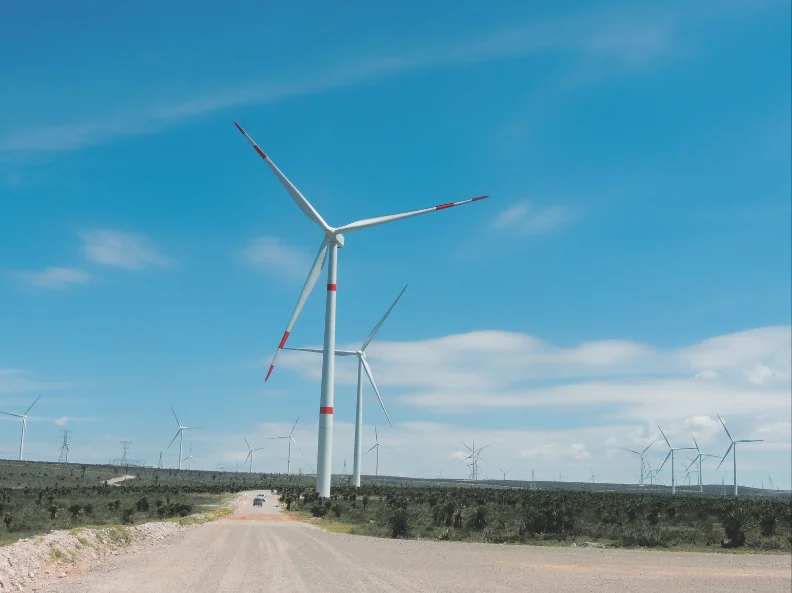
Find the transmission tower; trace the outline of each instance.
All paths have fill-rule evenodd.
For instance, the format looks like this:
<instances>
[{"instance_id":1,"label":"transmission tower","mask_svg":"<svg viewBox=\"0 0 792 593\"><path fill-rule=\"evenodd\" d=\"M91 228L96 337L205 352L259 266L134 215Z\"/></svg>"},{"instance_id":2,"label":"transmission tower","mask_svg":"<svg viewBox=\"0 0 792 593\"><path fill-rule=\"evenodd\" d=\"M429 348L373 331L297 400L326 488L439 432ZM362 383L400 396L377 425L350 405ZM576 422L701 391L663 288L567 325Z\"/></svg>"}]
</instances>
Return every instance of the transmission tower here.
<instances>
[{"instance_id":1,"label":"transmission tower","mask_svg":"<svg viewBox=\"0 0 792 593\"><path fill-rule=\"evenodd\" d=\"M68 433L72 432L72 430L67 430L62 430L63 434L63 443L60 449L59 462L62 463L68 463L68 457L70 445L68 441Z\"/></svg>"},{"instance_id":2,"label":"transmission tower","mask_svg":"<svg viewBox=\"0 0 792 593\"><path fill-rule=\"evenodd\" d=\"M120 465L124 466L128 465L128 451L131 441L122 441L122 456L121 460Z\"/></svg>"},{"instance_id":3,"label":"transmission tower","mask_svg":"<svg viewBox=\"0 0 792 593\"><path fill-rule=\"evenodd\" d=\"M535 489L536 488L535 477L535 471L533 468L531 471L531 487Z\"/></svg>"}]
</instances>

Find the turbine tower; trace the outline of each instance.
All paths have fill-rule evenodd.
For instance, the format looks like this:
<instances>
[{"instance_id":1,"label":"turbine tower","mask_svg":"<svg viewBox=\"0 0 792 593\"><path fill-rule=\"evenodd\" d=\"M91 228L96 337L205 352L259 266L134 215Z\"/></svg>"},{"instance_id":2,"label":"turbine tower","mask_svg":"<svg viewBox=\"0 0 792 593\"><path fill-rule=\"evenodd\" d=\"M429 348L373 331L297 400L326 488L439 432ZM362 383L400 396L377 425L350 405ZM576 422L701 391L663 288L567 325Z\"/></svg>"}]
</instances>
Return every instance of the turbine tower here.
<instances>
[{"instance_id":1,"label":"turbine tower","mask_svg":"<svg viewBox=\"0 0 792 593\"><path fill-rule=\"evenodd\" d=\"M292 442L302 454L302 451L295 439L292 436L297 424L299 420L299 414L289 434L285 436L275 437L271 437L267 440L280 439L287 439L288 445L287 468L287 475L290 475L291 453L291 448Z\"/></svg>"},{"instance_id":2,"label":"turbine tower","mask_svg":"<svg viewBox=\"0 0 792 593\"><path fill-rule=\"evenodd\" d=\"M27 415L30 411L40 399L41 395L39 395L33 403L22 415L18 414L6 412L0 412L2 414L14 417L20 418L22 422L21 428L21 432L19 452L19 460L21 461L23 458L23 454L24 442L27 432Z\"/></svg>"},{"instance_id":3,"label":"turbine tower","mask_svg":"<svg viewBox=\"0 0 792 593\"><path fill-rule=\"evenodd\" d=\"M744 439L735 441L731 436L723 421L718 414L718 417L730 441L730 445L718 466L718 470L723 463L731 450L733 453L733 470L734 480L733 493L735 497L738 496L737 468L736 459L736 454L737 444L740 443L763 442L763 440L752 439L748 440Z\"/></svg>"},{"instance_id":4,"label":"turbine tower","mask_svg":"<svg viewBox=\"0 0 792 593\"><path fill-rule=\"evenodd\" d=\"M386 446L379 442L378 437L377 429L375 425L375 445L367 451L364 455L367 455L370 451L375 451L376 457L376 462L375 477L378 476L379 450L380 448L384 448L393 451L391 448Z\"/></svg>"},{"instance_id":5,"label":"turbine tower","mask_svg":"<svg viewBox=\"0 0 792 593\"><path fill-rule=\"evenodd\" d=\"M254 449L250 447L249 443L245 437L243 437L247 446L249 451L247 456L243 462L243 465L249 458L250 462L249 473L252 473L253 455L254 451L263 450L263 447Z\"/></svg>"},{"instance_id":6,"label":"turbine tower","mask_svg":"<svg viewBox=\"0 0 792 593\"><path fill-rule=\"evenodd\" d=\"M640 459L641 468L640 475L640 486L644 486L645 464L646 464L644 456L649 449L656 442L656 438L645 448L640 452L631 449L623 448L625 450L634 454L639 455Z\"/></svg>"},{"instance_id":7,"label":"turbine tower","mask_svg":"<svg viewBox=\"0 0 792 593\"><path fill-rule=\"evenodd\" d=\"M183 439L184 431L187 430L197 429L201 427L196 427L182 426L179 421L174 409L172 408L173 415L176 420L178 426L178 430L176 434L166 449L169 449L178 436L180 440L178 462L178 468L180 471L181 467L183 450Z\"/></svg>"},{"instance_id":8,"label":"turbine tower","mask_svg":"<svg viewBox=\"0 0 792 593\"><path fill-rule=\"evenodd\" d=\"M323 240L266 376L266 383L302 309L322 270L326 257L328 261L327 286L323 359L319 416L317 473L316 488L322 498L330 497L334 392L334 390L337 265L338 248L345 245L344 234L365 229L419 215L481 200L488 196L483 196L403 213L360 220L337 228L329 226L316 210L236 121L236 126L270 168L304 214L323 231Z\"/></svg>"},{"instance_id":9,"label":"turbine tower","mask_svg":"<svg viewBox=\"0 0 792 593\"><path fill-rule=\"evenodd\" d=\"M362 376L364 372L368 378L378 398L389 424L393 427L373 374L372 370L366 358L366 349L373 339L408 287L406 285L396 299L364 341L357 351L334 350L336 356L356 356L358 360L358 369L357 392L353 469L353 485L359 488L361 482L362 448L363 386L363 380ZM289 350L319 353L324 351L320 349L300 348L283 348Z\"/></svg>"},{"instance_id":10,"label":"turbine tower","mask_svg":"<svg viewBox=\"0 0 792 593\"><path fill-rule=\"evenodd\" d=\"M671 447L670 443L660 427L658 427L661 433L669 448L669 452L658 470L658 471L662 470L662 469L669 457L671 458L671 481L672 495L676 494L675 466L674 459L674 452L680 450L690 450L694 449L689 447L675 448Z\"/></svg>"}]
</instances>

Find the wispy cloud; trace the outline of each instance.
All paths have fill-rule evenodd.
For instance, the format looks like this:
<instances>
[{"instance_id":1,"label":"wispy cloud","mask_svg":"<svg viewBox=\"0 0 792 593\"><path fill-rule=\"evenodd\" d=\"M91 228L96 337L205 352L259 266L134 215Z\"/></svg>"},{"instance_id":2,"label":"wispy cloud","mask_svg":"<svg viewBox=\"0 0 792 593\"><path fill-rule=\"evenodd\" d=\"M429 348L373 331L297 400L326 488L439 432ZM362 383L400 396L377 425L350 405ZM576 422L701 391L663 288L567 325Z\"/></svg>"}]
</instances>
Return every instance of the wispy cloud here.
<instances>
[{"instance_id":1,"label":"wispy cloud","mask_svg":"<svg viewBox=\"0 0 792 593\"><path fill-rule=\"evenodd\" d=\"M172 264L172 259L161 254L153 243L145 237L129 233L106 230L94 230L81 233L83 241L83 252L88 259L99 264L135 270L140 270L152 267L166 267Z\"/></svg>"},{"instance_id":2,"label":"wispy cloud","mask_svg":"<svg viewBox=\"0 0 792 593\"><path fill-rule=\"evenodd\" d=\"M21 369L7 369L0 368L0 394L14 394L55 390L70 386L64 382L46 381L38 380L31 377L29 372ZM35 395L29 401L25 399L19 403L26 408L35 400Z\"/></svg>"},{"instance_id":3,"label":"wispy cloud","mask_svg":"<svg viewBox=\"0 0 792 593\"><path fill-rule=\"evenodd\" d=\"M543 53L568 53L604 60L611 66L631 66L638 62L644 63L671 50L674 46L674 18L653 11L627 17L619 14L597 13L515 27L482 35L473 39L414 42L408 41L411 45L382 50L363 48L355 54L369 56L322 66L318 72L305 72L298 80L278 81L245 87L162 106L146 108L136 113L120 113L88 121L59 124L14 132L0 139L0 152L67 151L98 145L118 137L154 133L190 119L228 108L252 104L266 104L351 86L369 80L400 75L424 69L484 62L520 57Z\"/></svg>"},{"instance_id":4,"label":"wispy cloud","mask_svg":"<svg viewBox=\"0 0 792 593\"><path fill-rule=\"evenodd\" d=\"M90 275L76 268L50 267L39 271L24 271L12 272L12 276L20 282L29 286L41 289L52 290L65 290L77 285L84 284L90 280Z\"/></svg>"},{"instance_id":5,"label":"wispy cloud","mask_svg":"<svg viewBox=\"0 0 792 593\"><path fill-rule=\"evenodd\" d=\"M492 219L492 227L496 229L508 230L520 235L535 235L549 232L571 222L575 219L575 214L571 209L565 206L557 205L545 207L540 207L528 202L521 202L502 211Z\"/></svg>"},{"instance_id":6,"label":"wispy cloud","mask_svg":"<svg viewBox=\"0 0 792 593\"><path fill-rule=\"evenodd\" d=\"M266 270L294 280L304 279L309 270L311 263L310 255L300 249L288 245L278 238L270 236L261 236L251 240L242 252L242 259L245 264L253 268Z\"/></svg>"}]
</instances>

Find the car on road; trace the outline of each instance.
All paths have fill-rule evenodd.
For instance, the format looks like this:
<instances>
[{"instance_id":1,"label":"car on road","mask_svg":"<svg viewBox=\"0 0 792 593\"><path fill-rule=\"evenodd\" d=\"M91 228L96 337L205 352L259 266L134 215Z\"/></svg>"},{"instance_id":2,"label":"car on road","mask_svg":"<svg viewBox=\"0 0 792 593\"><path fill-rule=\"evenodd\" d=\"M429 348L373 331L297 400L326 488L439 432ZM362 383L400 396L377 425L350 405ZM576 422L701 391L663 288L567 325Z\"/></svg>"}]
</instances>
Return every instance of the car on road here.
<instances>
[{"instance_id":1,"label":"car on road","mask_svg":"<svg viewBox=\"0 0 792 593\"><path fill-rule=\"evenodd\" d=\"M263 506L263 504L266 500L266 498L264 494L259 494L254 498L253 505L256 506Z\"/></svg>"}]
</instances>

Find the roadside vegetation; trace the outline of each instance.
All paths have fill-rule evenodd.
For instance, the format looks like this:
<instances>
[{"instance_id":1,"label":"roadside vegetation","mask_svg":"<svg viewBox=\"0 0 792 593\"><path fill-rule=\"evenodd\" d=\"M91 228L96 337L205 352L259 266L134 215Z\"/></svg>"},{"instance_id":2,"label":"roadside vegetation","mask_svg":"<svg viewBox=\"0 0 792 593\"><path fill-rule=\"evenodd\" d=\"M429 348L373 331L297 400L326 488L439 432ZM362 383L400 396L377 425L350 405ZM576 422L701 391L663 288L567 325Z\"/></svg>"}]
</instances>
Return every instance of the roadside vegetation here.
<instances>
[{"instance_id":1,"label":"roadside vegetation","mask_svg":"<svg viewBox=\"0 0 792 593\"><path fill-rule=\"evenodd\" d=\"M280 490L283 507L304 516L321 519L331 530L371 536L520 544L577 545L708 550L737 549L792 552L792 502L789 498L756 496L743 498L685 495L673 497L664 494L543 490L525 488L364 486L358 490L348 486L334 486L330 499L319 499L311 488L287 487Z\"/></svg>"}]
</instances>

